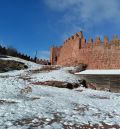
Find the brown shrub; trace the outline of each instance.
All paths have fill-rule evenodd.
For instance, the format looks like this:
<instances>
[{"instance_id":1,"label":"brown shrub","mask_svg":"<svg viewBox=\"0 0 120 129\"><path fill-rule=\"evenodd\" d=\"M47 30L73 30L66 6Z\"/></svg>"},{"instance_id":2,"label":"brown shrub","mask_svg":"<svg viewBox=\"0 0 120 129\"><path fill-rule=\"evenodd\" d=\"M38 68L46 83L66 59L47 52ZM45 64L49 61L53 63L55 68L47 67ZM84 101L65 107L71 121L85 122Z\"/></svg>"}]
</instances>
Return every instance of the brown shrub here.
<instances>
[{"instance_id":1,"label":"brown shrub","mask_svg":"<svg viewBox=\"0 0 120 129\"><path fill-rule=\"evenodd\" d=\"M21 95L22 94L32 92L32 88L28 86L28 87L25 88L20 90Z\"/></svg>"}]
</instances>

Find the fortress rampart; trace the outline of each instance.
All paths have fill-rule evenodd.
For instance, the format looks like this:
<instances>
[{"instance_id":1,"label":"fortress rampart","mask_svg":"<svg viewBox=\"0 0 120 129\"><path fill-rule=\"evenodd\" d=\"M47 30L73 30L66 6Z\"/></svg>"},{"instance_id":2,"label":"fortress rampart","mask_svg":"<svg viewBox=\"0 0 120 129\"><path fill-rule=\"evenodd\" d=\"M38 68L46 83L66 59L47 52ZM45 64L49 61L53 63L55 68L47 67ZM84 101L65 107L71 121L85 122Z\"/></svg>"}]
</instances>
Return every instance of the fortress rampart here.
<instances>
[{"instance_id":1,"label":"fortress rampart","mask_svg":"<svg viewBox=\"0 0 120 129\"><path fill-rule=\"evenodd\" d=\"M86 64L88 65L88 69L120 69L120 40L116 39L118 38L114 36L112 40L110 42L107 36L104 37L104 41L102 42L99 37L96 37L94 43L91 37L87 43L86 40L84 37L82 32L79 32L77 33L64 42L63 46L59 47L52 47L50 53L50 61L52 65L72 66L75 66L81 64Z\"/></svg>"}]
</instances>

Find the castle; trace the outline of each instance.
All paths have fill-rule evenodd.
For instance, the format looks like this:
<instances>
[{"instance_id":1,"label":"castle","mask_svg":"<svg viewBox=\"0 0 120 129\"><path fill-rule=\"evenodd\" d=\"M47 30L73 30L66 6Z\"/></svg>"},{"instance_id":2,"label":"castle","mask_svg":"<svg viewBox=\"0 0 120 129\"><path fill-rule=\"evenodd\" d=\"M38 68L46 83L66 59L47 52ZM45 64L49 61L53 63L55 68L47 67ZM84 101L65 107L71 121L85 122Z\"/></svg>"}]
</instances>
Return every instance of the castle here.
<instances>
[{"instance_id":1,"label":"castle","mask_svg":"<svg viewBox=\"0 0 120 129\"><path fill-rule=\"evenodd\" d=\"M104 37L104 41L102 42L99 37L96 37L95 41L93 43L93 39L91 37L87 43L86 40L84 37L82 32L79 32L72 36L64 42L63 46L57 47L52 47L50 51L50 61L52 65L72 66L75 66L81 64L86 64L89 66L86 68L91 69L120 69L120 40L119 40L114 36L112 40L110 42L107 36Z\"/></svg>"}]
</instances>

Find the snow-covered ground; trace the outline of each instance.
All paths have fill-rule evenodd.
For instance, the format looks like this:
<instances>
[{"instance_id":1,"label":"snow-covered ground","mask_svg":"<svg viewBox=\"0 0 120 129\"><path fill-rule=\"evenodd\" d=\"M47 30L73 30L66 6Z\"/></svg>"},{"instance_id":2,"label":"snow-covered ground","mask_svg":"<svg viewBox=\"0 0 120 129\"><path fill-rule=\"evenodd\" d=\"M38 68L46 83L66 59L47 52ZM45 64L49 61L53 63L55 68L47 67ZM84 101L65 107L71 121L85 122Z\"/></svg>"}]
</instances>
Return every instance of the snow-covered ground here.
<instances>
[{"instance_id":1,"label":"snow-covered ground","mask_svg":"<svg viewBox=\"0 0 120 129\"><path fill-rule=\"evenodd\" d=\"M82 75L120 75L120 68L119 70L117 69L110 69L106 70L87 70L80 72L79 72L75 74Z\"/></svg>"},{"instance_id":2,"label":"snow-covered ground","mask_svg":"<svg viewBox=\"0 0 120 129\"><path fill-rule=\"evenodd\" d=\"M81 87L73 90L62 88L58 88L47 86L38 85L32 84L35 82L43 82L49 80L53 80L71 82L76 82L79 80L79 76L71 74L67 71L73 69L72 67L68 68L61 68L57 70L49 71L43 71L34 73L30 70L38 70L42 68L42 66L34 63L15 58L11 57L8 59L17 60L23 62L30 67L26 70L14 71L0 74L0 129L58 129L77 129L86 127L87 128L98 128L98 126L105 128L115 128L120 127L120 93L112 93L101 91L97 91L89 89L85 89Z\"/></svg>"}]
</instances>

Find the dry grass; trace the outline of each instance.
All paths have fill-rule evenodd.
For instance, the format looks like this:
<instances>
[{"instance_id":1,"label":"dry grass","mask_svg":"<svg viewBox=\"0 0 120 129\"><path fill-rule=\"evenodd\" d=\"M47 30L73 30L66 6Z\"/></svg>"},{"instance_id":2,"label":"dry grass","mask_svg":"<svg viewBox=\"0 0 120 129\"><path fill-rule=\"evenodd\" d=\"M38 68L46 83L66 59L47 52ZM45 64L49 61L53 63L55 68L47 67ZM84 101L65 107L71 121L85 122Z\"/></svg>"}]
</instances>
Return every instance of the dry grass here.
<instances>
[{"instance_id":1,"label":"dry grass","mask_svg":"<svg viewBox=\"0 0 120 129\"><path fill-rule=\"evenodd\" d=\"M72 128L77 129L110 129L111 128L120 129L120 126L116 125L110 125L104 124L101 126L97 125L99 124L92 125L88 124L83 124L85 125L81 125L78 127L72 126ZM66 127L68 128L63 128L66 129L70 129L70 126Z\"/></svg>"},{"instance_id":2,"label":"dry grass","mask_svg":"<svg viewBox=\"0 0 120 129\"><path fill-rule=\"evenodd\" d=\"M41 98L39 97L35 97L37 96L33 97L26 97L25 100L28 101L33 101Z\"/></svg>"},{"instance_id":3,"label":"dry grass","mask_svg":"<svg viewBox=\"0 0 120 129\"><path fill-rule=\"evenodd\" d=\"M112 128L119 129L120 127L119 125L110 125L106 124L103 122L100 123L103 125L99 126L98 124L91 125L90 121L89 124L80 124L82 125L75 124L71 124L71 122L67 121L68 122L62 121L62 118L60 113L55 113L53 114L54 118L55 119L51 119L47 120L47 118L36 118L38 117L24 119L18 120L14 122L15 127L16 126L20 125L18 126L29 126L29 129L33 129L39 127L44 128L44 125L48 125L50 126L54 123L56 123L61 124L64 129L108 129Z\"/></svg>"},{"instance_id":4,"label":"dry grass","mask_svg":"<svg viewBox=\"0 0 120 129\"><path fill-rule=\"evenodd\" d=\"M31 77L25 76L21 76L17 78L20 79L21 79L25 81L30 81L31 79Z\"/></svg>"},{"instance_id":5,"label":"dry grass","mask_svg":"<svg viewBox=\"0 0 120 129\"><path fill-rule=\"evenodd\" d=\"M71 83L59 81L49 80L50 81L40 82L35 82L31 84L36 85L45 85L55 87L62 88L66 88L71 89L78 88L80 85L77 83Z\"/></svg>"},{"instance_id":6,"label":"dry grass","mask_svg":"<svg viewBox=\"0 0 120 129\"><path fill-rule=\"evenodd\" d=\"M30 73L31 71L33 75L34 74L44 72L49 72L53 70L57 70L61 68L60 66L43 66L43 67L39 69L31 70Z\"/></svg>"},{"instance_id":7,"label":"dry grass","mask_svg":"<svg viewBox=\"0 0 120 129\"><path fill-rule=\"evenodd\" d=\"M8 100L0 100L0 105L3 104L15 104L17 102L10 100L12 101Z\"/></svg>"},{"instance_id":8,"label":"dry grass","mask_svg":"<svg viewBox=\"0 0 120 129\"><path fill-rule=\"evenodd\" d=\"M83 90L74 90L78 92L83 92Z\"/></svg>"},{"instance_id":9,"label":"dry grass","mask_svg":"<svg viewBox=\"0 0 120 129\"><path fill-rule=\"evenodd\" d=\"M20 90L20 93L23 94L32 92L32 88L29 86L25 88Z\"/></svg>"},{"instance_id":10,"label":"dry grass","mask_svg":"<svg viewBox=\"0 0 120 129\"><path fill-rule=\"evenodd\" d=\"M94 96L89 96L90 98L97 99L111 99L108 97L104 96L92 95Z\"/></svg>"},{"instance_id":11,"label":"dry grass","mask_svg":"<svg viewBox=\"0 0 120 129\"><path fill-rule=\"evenodd\" d=\"M0 58L0 73L9 72L7 71L17 70L26 69L29 67L23 63L17 61L11 60L1 60Z\"/></svg>"},{"instance_id":12,"label":"dry grass","mask_svg":"<svg viewBox=\"0 0 120 129\"><path fill-rule=\"evenodd\" d=\"M1 75L0 78L9 78L11 76L7 75Z\"/></svg>"},{"instance_id":13,"label":"dry grass","mask_svg":"<svg viewBox=\"0 0 120 129\"><path fill-rule=\"evenodd\" d=\"M89 111L89 105L80 105L76 103L73 103L74 107L75 107L74 110L78 112L78 115L83 116L84 116L86 111Z\"/></svg>"},{"instance_id":14,"label":"dry grass","mask_svg":"<svg viewBox=\"0 0 120 129\"><path fill-rule=\"evenodd\" d=\"M37 122L33 122L33 120L35 119L39 119L37 118L31 119L33 118L25 118L27 119L23 119L15 121L14 124L16 126L20 125L21 126L30 125L32 127L37 127L41 125L42 123L43 125L42 121L40 122L41 121Z\"/></svg>"},{"instance_id":15,"label":"dry grass","mask_svg":"<svg viewBox=\"0 0 120 129\"><path fill-rule=\"evenodd\" d=\"M78 72L80 72L86 70L87 66L86 64L80 64L76 66L74 70L71 70L67 71L71 74L74 74Z\"/></svg>"},{"instance_id":16,"label":"dry grass","mask_svg":"<svg viewBox=\"0 0 120 129\"><path fill-rule=\"evenodd\" d=\"M36 100L41 98L39 97L34 96L36 97L31 97L31 100Z\"/></svg>"}]
</instances>

